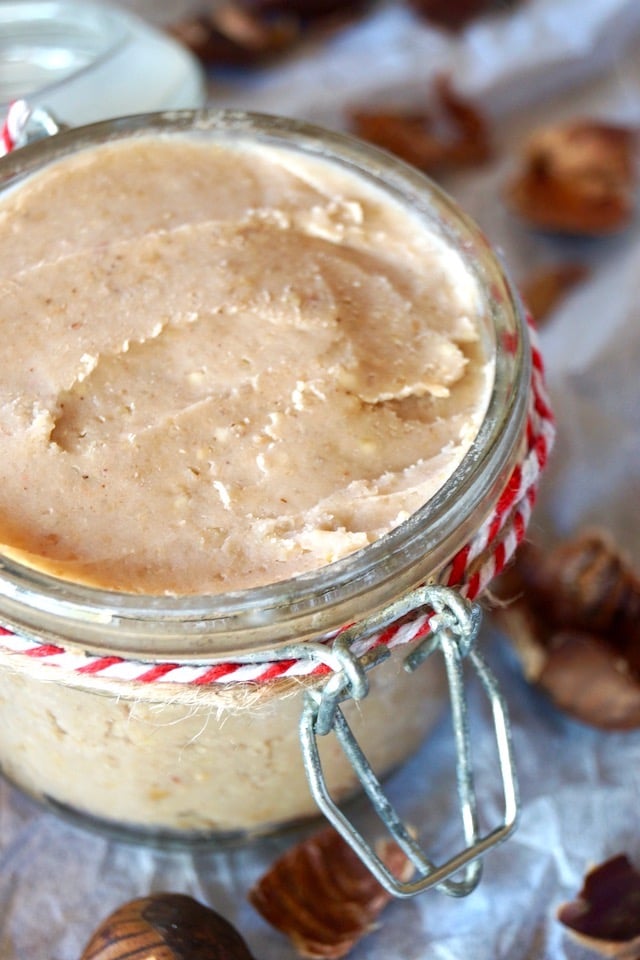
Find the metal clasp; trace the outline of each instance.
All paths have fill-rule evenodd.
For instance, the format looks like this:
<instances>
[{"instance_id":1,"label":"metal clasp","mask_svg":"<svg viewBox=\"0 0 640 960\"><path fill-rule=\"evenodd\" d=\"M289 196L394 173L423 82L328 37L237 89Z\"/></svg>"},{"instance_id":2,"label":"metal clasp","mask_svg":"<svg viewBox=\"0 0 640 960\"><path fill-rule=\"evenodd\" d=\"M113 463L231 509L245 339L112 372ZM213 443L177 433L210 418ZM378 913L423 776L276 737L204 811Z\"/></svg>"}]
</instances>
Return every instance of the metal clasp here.
<instances>
[{"instance_id":1,"label":"metal clasp","mask_svg":"<svg viewBox=\"0 0 640 960\"><path fill-rule=\"evenodd\" d=\"M307 692L300 723L300 736L303 759L311 791L321 811L354 850L385 889L397 898L409 898L433 886L450 896L466 896L477 886L481 873L481 856L512 833L518 815L518 795L506 708L494 677L474 645L482 618L480 608L461 598L457 592L447 587L428 585L413 592L373 617L346 630L334 641L332 652L340 667L322 688ZM363 699L369 690L365 672L390 654L386 646L357 657L358 640L371 635L410 613L430 609L434 611L430 621L431 633L405 659L405 669L412 672L437 651L443 656L448 680L456 750L457 793L465 846L441 865L436 865L422 849L391 803L352 733L339 704L348 699ZM414 879L402 883L386 868L369 843L339 808L330 795L323 772L318 749L318 738L334 733L378 816L415 867ZM504 800L503 823L481 837L479 831L463 674L465 660L473 668L491 704ZM458 879L451 879L460 870L463 875Z\"/></svg>"}]
</instances>

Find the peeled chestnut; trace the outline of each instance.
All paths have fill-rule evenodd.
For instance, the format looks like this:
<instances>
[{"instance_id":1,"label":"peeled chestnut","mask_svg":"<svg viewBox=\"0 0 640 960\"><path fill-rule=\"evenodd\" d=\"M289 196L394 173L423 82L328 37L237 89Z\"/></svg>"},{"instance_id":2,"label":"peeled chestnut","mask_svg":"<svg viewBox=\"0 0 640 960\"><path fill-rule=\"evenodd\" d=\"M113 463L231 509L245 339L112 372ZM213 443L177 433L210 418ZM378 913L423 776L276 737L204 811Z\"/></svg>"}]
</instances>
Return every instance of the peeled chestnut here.
<instances>
[{"instance_id":1,"label":"peeled chestnut","mask_svg":"<svg viewBox=\"0 0 640 960\"><path fill-rule=\"evenodd\" d=\"M95 931L84 949L80 960L171 960L254 960L244 940L232 925L216 912L187 895L172 893L159 893L132 900L122 905L106 918Z\"/></svg>"}]
</instances>

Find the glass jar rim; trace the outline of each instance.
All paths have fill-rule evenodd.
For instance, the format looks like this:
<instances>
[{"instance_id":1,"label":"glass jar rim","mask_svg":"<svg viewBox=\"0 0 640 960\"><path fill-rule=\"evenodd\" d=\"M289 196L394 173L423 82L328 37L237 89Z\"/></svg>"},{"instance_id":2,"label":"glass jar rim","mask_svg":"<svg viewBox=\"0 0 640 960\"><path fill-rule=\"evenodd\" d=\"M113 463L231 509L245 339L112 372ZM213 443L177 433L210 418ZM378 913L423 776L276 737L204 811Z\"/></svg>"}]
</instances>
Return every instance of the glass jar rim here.
<instances>
[{"instance_id":1,"label":"glass jar rim","mask_svg":"<svg viewBox=\"0 0 640 960\"><path fill-rule=\"evenodd\" d=\"M227 658L230 654L274 648L294 638L303 639L330 633L355 618L378 609L432 576L469 540L501 493L515 463L527 413L531 361L526 324L519 298L504 266L476 224L466 216L448 194L423 173L387 153L353 137L301 121L265 114L204 108L125 117L76 128L26 146L3 158L0 185L2 189L72 152L121 138L181 134L247 138L259 143L290 148L344 165L439 224L440 234L454 244L486 293L495 344L494 381L483 422L466 455L454 472L433 497L400 525L359 551L309 573L257 587L208 595L144 595L110 591L45 574L0 553L0 617L7 625L29 635L55 638L93 653L115 652L132 658L194 660Z\"/></svg>"}]
</instances>

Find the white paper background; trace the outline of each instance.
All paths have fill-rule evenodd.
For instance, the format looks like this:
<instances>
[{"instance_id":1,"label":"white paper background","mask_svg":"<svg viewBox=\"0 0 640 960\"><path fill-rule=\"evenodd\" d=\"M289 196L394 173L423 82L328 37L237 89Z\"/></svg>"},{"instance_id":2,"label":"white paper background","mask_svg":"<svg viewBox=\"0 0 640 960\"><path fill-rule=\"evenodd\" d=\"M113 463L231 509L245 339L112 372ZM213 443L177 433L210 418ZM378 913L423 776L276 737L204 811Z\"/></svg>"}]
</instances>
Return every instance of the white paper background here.
<instances>
[{"instance_id":1,"label":"white paper background","mask_svg":"<svg viewBox=\"0 0 640 960\"><path fill-rule=\"evenodd\" d=\"M562 243L530 233L507 213L499 197L517 141L532 125L548 120L588 114L640 125L640 4L635 0L528 0L512 13L479 22L456 38L418 24L408 11L390 2L322 47L250 79L231 75L211 81L211 102L301 116L342 127L344 108L355 102L421 103L430 76L450 68L460 89L477 97L494 118L499 157L492 166L450 179L446 184L501 250L516 280L535 264L582 258L593 265L593 278L565 302L544 329L543 342L559 426L557 446L532 528L535 537L568 532L586 522L599 522L613 530L640 563L640 429L640 228L637 223L622 237L595 243ZM576 893L587 865L625 850L640 864L640 733L608 734L589 729L562 716L524 682L506 643L486 632L488 658L499 676L511 710L522 801L521 823L515 837L487 856L481 887L466 900L450 900L435 892L388 907L380 928L353 951L351 960L585 960L590 955L571 941L554 918L558 904ZM76 960L95 925L122 901L157 889L187 892L215 907L242 930L257 960L293 960L295 951L246 904L246 890L294 838L277 838L231 852L159 852L114 842L64 823L39 809L6 784L0 783L0 959L5 960ZM416 758L388 785L393 798L438 853L445 852L457 829L450 811L454 791L451 735L446 718ZM486 825L495 824L500 807L487 705L472 686L471 705L481 813ZM131 5L157 20L167 19L173 6L139 0Z\"/></svg>"}]
</instances>

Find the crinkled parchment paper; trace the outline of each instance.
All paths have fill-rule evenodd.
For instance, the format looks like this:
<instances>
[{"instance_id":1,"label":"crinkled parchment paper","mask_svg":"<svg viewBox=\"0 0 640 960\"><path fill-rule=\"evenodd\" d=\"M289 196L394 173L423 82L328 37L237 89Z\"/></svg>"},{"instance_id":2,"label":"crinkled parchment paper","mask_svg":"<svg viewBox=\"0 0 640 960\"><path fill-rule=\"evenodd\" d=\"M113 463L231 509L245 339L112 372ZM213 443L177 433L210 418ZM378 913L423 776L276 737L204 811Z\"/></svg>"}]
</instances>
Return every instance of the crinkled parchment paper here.
<instances>
[{"instance_id":1,"label":"crinkled parchment paper","mask_svg":"<svg viewBox=\"0 0 640 960\"><path fill-rule=\"evenodd\" d=\"M542 334L559 429L557 445L530 533L540 539L566 533L585 523L598 522L613 530L640 564L640 377L640 229L637 224L621 237L595 242L562 242L531 233L505 210L499 194L513 160L513 147L530 127L545 121L587 114L640 125L640 4L635 0L525 0L510 13L480 21L456 37L419 25L408 10L388 3L320 48L303 51L284 64L248 79L229 75L211 80L211 102L301 116L340 128L346 107L355 103L421 104L432 74L450 69L460 90L477 98L494 120L498 151L495 164L451 178L445 184L490 235L517 280L536 264L579 259L592 265L592 277L557 309ZM610 734L583 727L560 714L524 681L506 642L486 629L484 643L510 706L522 801L521 823L514 837L486 857L482 884L470 898L452 901L435 891L388 907L380 928L354 950L352 960L561 960L585 960L590 955L568 939L554 917L558 903L574 895L588 865L624 849L640 863L640 733ZM43 811L6 784L0 783L0 957L4 960L76 960L95 925L121 901L156 890L183 891L211 904L242 930L258 960L291 960L295 951L246 904L246 890L294 836L281 837L229 852L160 852L119 843L72 826ZM439 857L458 839L451 732L445 719L414 760L388 783L392 798ZM471 684L470 704L481 817L488 828L500 817L500 795L487 703ZM171 7L138 0L136 7L160 20Z\"/></svg>"}]
</instances>

